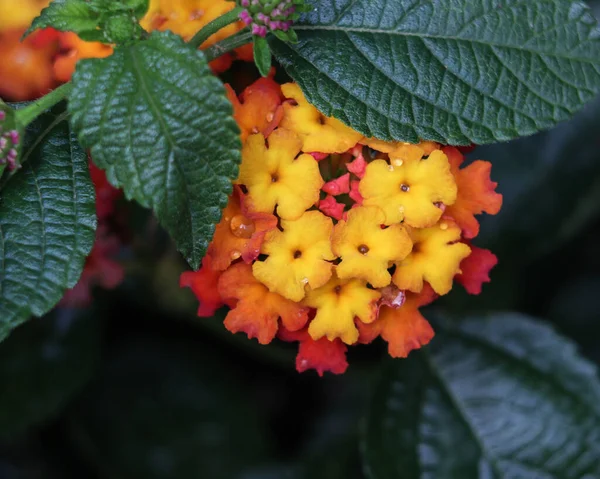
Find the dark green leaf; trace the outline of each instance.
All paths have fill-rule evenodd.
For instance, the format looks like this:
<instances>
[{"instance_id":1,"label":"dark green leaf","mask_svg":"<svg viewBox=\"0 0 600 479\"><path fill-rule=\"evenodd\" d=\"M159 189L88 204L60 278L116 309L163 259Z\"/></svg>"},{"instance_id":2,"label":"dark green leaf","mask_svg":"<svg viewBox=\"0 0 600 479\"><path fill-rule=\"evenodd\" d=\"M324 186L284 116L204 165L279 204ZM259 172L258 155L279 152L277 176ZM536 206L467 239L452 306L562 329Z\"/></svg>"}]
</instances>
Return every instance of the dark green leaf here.
<instances>
[{"instance_id":1,"label":"dark green leaf","mask_svg":"<svg viewBox=\"0 0 600 479\"><path fill-rule=\"evenodd\" d=\"M364 435L364 457L370 478L383 479L434 477L438 479L503 478L519 479L544 478L574 479L600 477L600 440L600 383L595 368L577 355L572 344L542 324L522 315L512 314L497 315L469 319L456 326L438 327L436 338L426 352L412 353L407 360L389 361L383 371L383 377L376 388Z\"/></svg>"},{"instance_id":2,"label":"dark green leaf","mask_svg":"<svg viewBox=\"0 0 600 479\"><path fill-rule=\"evenodd\" d=\"M266 444L257 405L249 392L251 388L222 354L211 348L192 342L163 338L157 339L139 339L119 344L105 363L104 369L75 410L72 420L75 443L96 463L112 473L106 476L133 479L201 478L220 479L234 479L247 467L258 464L264 457Z\"/></svg>"},{"instance_id":3,"label":"dark green leaf","mask_svg":"<svg viewBox=\"0 0 600 479\"><path fill-rule=\"evenodd\" d=\"M91 376L98 359L100 350L100 336L97 322L94 317L87 313L58 309L49 316L30 322L17 329L9 338L0 345L0 382L4 391L0 396L0 435L4 437L16 435L32 425L46 419L60 410L73 395L78 392Z\"/></svg>"},{"instance_id":4,"label":"dark green leaf","mask_svg":"<svg viewBox=\"0 0 600 479\"><path fill-rule=\"evenodd\" d=\"M230 182L237 177L240 154L239 130L232 116L232 107L226 97L224 86L211 72L202 53L191 49L177 36L169 32L154 32L148 41L117 49L111 58L81 61L73 78L74 88L68 107L73 114L72 122L83 145L91 149L95 164L106 170L109 181L115 186L124 188L127 196L154 210L161 222L173 237L178 247L194 268L198 267L232 187Z\"/></svg>"},{"instance_id":5,"label":"dark green leaf","mask_svg":"<svg viewBox=\"0 0 600 479\"><path fill-rule=\"evenodd\" d=\"M0 341L6 337L12 329L33 316L41 316L50 310L61 298L66 290L74 286L79 279L86 257L91 250L94 240L96 223L94 190L89 174L86 154L79 146L70 128L63 110L58 108L42 117L32 125L26 139L23 159L24 167L2 190L0 200Z\"/></svg>"},{"instance_id":6,"label":"dark green leaf","mask_svg":"<svg viewBox=\"0 0 600 479\"><path fill-rule=\"evenodd\" d=\"M253 47L254 55L254 60L257 67L260 73L263 77L267 77L270 71L272 63L272 56L270 48L266 38L258 36L254 36L254 43Z\"/></svg>"},{"instance_id":7,"label":"dark green leaf","mask_svg":"<svg viewBox=\"0 0 600 479\"><path fill-rule=\"evenodd\" d=\"M310 102L316 105L324 114L338 118L367 136L415 142L421 137L450 144L487 143L528 135L567 119L595 95L600 85L600 37L596 20L582 1L548 0L409 0L399 1L377 0L314 0L312 12L304 16L294 28L300 38L297 45L286 44L274 38L271 43L274 54L288 72L301 86Z\"/></svg>"}]
</instances>

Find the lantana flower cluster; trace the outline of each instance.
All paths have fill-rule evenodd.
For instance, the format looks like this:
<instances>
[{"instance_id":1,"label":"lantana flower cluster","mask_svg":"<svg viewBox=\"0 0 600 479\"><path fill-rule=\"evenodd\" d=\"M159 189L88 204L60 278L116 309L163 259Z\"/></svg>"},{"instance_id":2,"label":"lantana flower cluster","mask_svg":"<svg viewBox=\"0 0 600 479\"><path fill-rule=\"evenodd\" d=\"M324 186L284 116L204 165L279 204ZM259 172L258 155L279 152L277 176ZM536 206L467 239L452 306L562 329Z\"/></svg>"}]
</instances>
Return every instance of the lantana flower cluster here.
<instances>
[{"instance_id":1,"label":"lantana flower cluster","mask_svg":"<svg viewBox=\"0 0 600 479\"><path fill-rule=\"evenodd\" d=\"M307 101L296 83L280 85L266 77L247 88L239 97L229 88L243 142L242 161L234 189L199 271L183 273L180 286L191 288L200 301L198 316L209 317L224 305L229 308L223 324L231 333L244 333L264 345L278 339L299 344L296 366L299 372L311 369L341 373L347 369L346 354L348 346L373 342L378 336L387 342L390 356L402 357L428 343L435 333L419 309L451 291L456 279L471 294L479 294L483 283L489 281L489 271L498 261L492 253L470 244L479 232L478 213L497 214L503 201L490 177L490 163L478 160L466 166L460 150L430 142L415 144L382 141L366 138L334 118L325 117Z\"/></svg>"}]
</instances>

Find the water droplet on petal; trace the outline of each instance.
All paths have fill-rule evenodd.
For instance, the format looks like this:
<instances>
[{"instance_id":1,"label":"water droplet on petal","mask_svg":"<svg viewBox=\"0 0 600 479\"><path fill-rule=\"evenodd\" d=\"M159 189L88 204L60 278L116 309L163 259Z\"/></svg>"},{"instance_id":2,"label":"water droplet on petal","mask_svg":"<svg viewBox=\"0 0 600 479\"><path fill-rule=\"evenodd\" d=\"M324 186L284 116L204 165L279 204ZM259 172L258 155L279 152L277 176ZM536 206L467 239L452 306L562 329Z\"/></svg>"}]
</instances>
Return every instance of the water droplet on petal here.
<instances>
[{"instance_id":1,"label":"water droplet on petal","mask_svg":"<svg viewBox=\"0 0 600 479\"><path fill-rule=\"evenodd\" d=\"M230 225L230 229L233 235L239 238L250 239L254 233L256 229L254 223L243 215L237 215L231 218Z\"/></svg>"}]
</instances>

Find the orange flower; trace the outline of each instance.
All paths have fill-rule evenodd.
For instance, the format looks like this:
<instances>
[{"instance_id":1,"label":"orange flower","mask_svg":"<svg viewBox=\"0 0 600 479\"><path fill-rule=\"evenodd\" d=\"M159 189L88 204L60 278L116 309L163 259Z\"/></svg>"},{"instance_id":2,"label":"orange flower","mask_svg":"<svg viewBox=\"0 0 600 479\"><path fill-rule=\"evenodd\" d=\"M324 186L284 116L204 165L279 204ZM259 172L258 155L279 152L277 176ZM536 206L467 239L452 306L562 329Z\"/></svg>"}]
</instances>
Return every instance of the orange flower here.
<instances>
[{"instance_id":1,"label":"orange flower","mask_svg":"<svg viewBox=\"0 0 600 479\"><path fill-rule=\"evenodd\" d=\"M349 365L346 359L347 346L339 339L330 342L327 338L322 338L316 341L311 338L306 328L300 331L292 332L288 331L284 328L280 328L278 337L284 341L288 342L299 341L299 349L296 361L296 369L300 373L310 369L316 370L319 376L323 376L324 372L330 372L336 374L343 374Z\"/></svg>"},{"instance_id":2,"label":"orange flower","mask_svg":"<svg viewBox=\"0 0 600 479\"><path fill-rule=\"evenodd\" d=\"M471 239L477 236L480 228L479 223L474 215L485 212L492 215L497 214L500 210L503 200L502 195L494 191L498 184L490 180L491 163L479 160L475 161L461 170L460 165L464 162L464 157L455 147L446 147L442 150L447 156L458 187L458 195L455 203L446 209L446 214L451 215L463 231L463 236L467 239Z\"/></svg>"},{"instance_id":3,"label":"orange flower","mask_svg":"<svg viewBox=\"0 0 600 479\"><path fill-rule=\"evenodd\" d=\"M489 272L498 263L498 259L491 251L470 245L471 250L471 254L461 262L460 267L461 273L456 276L456 281L463 285L468 294L477 295L481 293L483 283L490 282Z\"/></svg>"},{"instance_id":4,"label":"orange flower","mask_svg":"<svg viewBox=\"0 0 600 479\"><path fill-rule=\"evenodd\" d=\"M218 283L218 290L221 297L231 308L224 322L226 328L233 333L243 331L251 338L257 338L260 344L269 344L277 334L280 319L283 326L290 331L296 331L304 327L308 319L308 309L275 293L271 293L264 285L254 278L251 266L243 263L237 263L231 267L220 276Z\"/></svg>"},{"instance_id":5,"label":"orange flower","mask_svg":"<svg viewBox=\"0 0 600 479\"><path fill-rule=\"evenodd\" d=\"M386 306L382 306L377 320L370 324L364 324L357 321L357 325L360 331L360 343L369 343L380 335L388 344L388 351L391 356L397 358L406 358L411 351L419 348L429 343L434 336L434 332L429 323L420 313L419 308L430 303L436 298L436 294L430 286L426 284L419 294L408 293L404 304L398 308L393 308Z\"/></svg>"},{"instance_id":6,"label":"orange flower","mask_svg":"<svg viewBox=\"0 0 600 479\"><path fill-rule=\"evenodd\" d=\"M262 133L264 137L269 136L279 123L283 115L283 111L281 105L283 97L280 86L270 78L261 78L244 90L239 99L231 87L227 84L226 87L228 96L234 107L234 116L241 130L241 138L244 142L250 134Z\"/></svg>"},{"instance_id":7,"label":"orange flower","mask_svg":"<svg viewBox=\"0 0 600 479\"><path fill-rule=\"evenodd\" d=\"M190 271L182 273L180 277L180 287L190 287L200 303L197 313L199 317L212 317L218 308L224 305L223 301L217 287L218 282L221 272L217 271L212 268L211 259L209 256L205 256L202 262L202 266L199 271L194 272Z\"/></svg>"},{"instance_id":8,"label":"orange flower","mask_svg":"<svg viewBox=\"0 0 600 479\"><path fill-rule=\"evenodd\" d=\"M36 32L21 43L22 29L0 33L0 98L11 101L22 101L35 99L47 93L58 84L53 77L52 65L53 57L57 51L57 41L41 42L36 41L45 32Z\"/></svg>"},{"instance_id":9,"label":"orange flower","mask_svg":"<svg viewBox=\"0 0 600 479\"><path fill-rule=\"evenodd\" d=\"M60 45L65 52L56 58L53 69L56 79L61 82L68 82L75 70L76 64L80 59L95 58L104 58L110 56L113 52L113 47L97 42L87 42L82 40L75 34L71 32L61 34Z\"/></svg>"},{"instance_id":10,"label":"orange flower","mask_svg":"<svg viewBox=\"0 0 600 479\"><path fill-rule=\"evenodd\" d=\"M222 271L228 268L233 261L241 258L248 264L258 258L263 240L266 232L273 229L277 226L277 218L272 214L252 212L248 208L245 195L241 191L239 187L236 186L227 206L224 210L221 221L216 227L213 239L208 248L207 254L212 258L212 268Z\"/></svg>"}]
</instances>

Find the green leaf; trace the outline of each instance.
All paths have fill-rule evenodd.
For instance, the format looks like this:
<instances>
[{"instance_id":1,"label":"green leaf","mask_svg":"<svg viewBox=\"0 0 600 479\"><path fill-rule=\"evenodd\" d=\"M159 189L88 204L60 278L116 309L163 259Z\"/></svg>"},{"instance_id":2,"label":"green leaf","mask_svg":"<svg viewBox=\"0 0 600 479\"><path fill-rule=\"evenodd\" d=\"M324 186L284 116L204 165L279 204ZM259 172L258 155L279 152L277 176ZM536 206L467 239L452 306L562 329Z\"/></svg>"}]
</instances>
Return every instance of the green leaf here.
<instances>
[{"instance_id":1,"label":"green leaf","mask_svg":"<svg viewBox=\"0 0 600 479\"><path fill-rule=\"evenodd\" d=\"M568 118L596 94L600 84L600 37L596 20L582 1L546 0L452 0L314 0L312 12L304 16L294 28L299 37L298 45L290 45L273 38L271 44L274 55L303 90L308 100L328 116L335 116L367 136L415 142L420 138L451 144L488 143L506 140L551 127Z\"/></svg>"},{"instance_id":2,"label":"green leaf","mask_svg":"<svg viewBox=\"0 0 600 479\"><path fill-rule=\"evenodd\" d=\"M36 30L51 27L61 31L70 31L74 32L84 40L89 41L105 41L104 34L100 29L101 19L100 13L94 9L90 3L84 0L53 0L47 7L43 9L39 16L34 19L31 26L24 35L25 37Z\"/></svg>"},{"instance_id":3,"label":"green leaf","mask_svg":"<svg viewBox=\"0 0 600 479\"><path fill-rule=\"evenodd\" d=\"M62 297L66 289L72 288L78 281L86 258L94 243L96 222L94 189L89 174L86 154L77 143L66 119L66 113L59 107L32 123L25 140L22 170L7 183L0 196L0 341L4 339L12 329L32 316L41 316L50 310Z\"/></svg>"},{"instance_id":4,"label":"green leaf","mask_svg":"<svg viewBox=\"0 0 600 479\"><path fill-rule=\"evenodd\" d=\"M117 49L111 58L81 61L73 78L74 87L69 104L73 123L82 145L91 149L94 162L106 171L109 182L125 190L126 195L153 209L193 268L198 267L226 203L241 160L239 130L232 116L233 109L225 94L224 86L212 73L202 53L191 49L177 36L169 32L154 32L147 41Z\"/></svg>"},{"instance_id":5,"label":"green leaf","mask_svg":"<svg viewBox=\"0 0 600 479\"><path fill-rule=\"evenodd\" d=\"M269 45L266 38L258 36L254 36L254 42L253 46L254 58L255 63L260 73L263 77L267 77L270 71L272 63L272 56Z\"/></svg>"},{"instance_id":6,"label":"green leaf","mask_svg":"<svg viewBox=\"0 0 600 479\"><path fill-rule=\"evenodd\" d=\"M369 478L377 479L434 477L438 479L457 478L568 478L599 477L600 472L598 431L600 427L600 382L595 368L576 354L573 344L558 335L549 327L522 315L506 313L468 319L456 326L438 327L436 338L424 352L412 353L407 360L389 361L375 390L364 434L363 454Z\"/></svg>"},{"instance_id":7,"label":"green leaf","mask_svg":"<svg viewBox=\"0 0 600 479\"><path fill-rule=\"evenodd\" d=\"M0 346L0 382L3 386L3 392L0 396L0 435L5 438L19 434L29 427L49 418L58 412L86 383L92 375L99 358L100 350L100 336L97 320L88 312L75 312L71 310L57 309L48 316L38 320L29 322L19 328L5 341Z\"/></svg>"},{"instance_id":8,"label":"green leaf","mask_svg":"<svg viewBox=\"0 0 600 479\"><path fill-rule=\"evenodd\" d=\"M24 36L28 35L35 30L50 27L63 31L71 31L77 33L80 38L87 41L95 41L107 43L116 43L120 44L139 37L142 30L137 21L148 11L149 0L53 0L34 20Z\"/></svg>"},{"instance_id":9,"label":"green leaf","mask_svg":"<svg viewBox=\"0 0 600 479\"><path fill-rule=\"evenodd\" d=\"M122 341L112 348L101 372L76 406L70 419L74 433L74 443L90 460L111 472L106 476L139 479L194 478L228 479L240 477L239 473L247 467L259 464L266 457L266 439L256 401L252 394L239 394L250 389L250 378L244 378L222 353L209 347L199 347L198 342L163 337L157 338L140 337L127 341Z\"/></svg>"}]
</instances>

